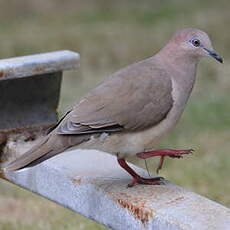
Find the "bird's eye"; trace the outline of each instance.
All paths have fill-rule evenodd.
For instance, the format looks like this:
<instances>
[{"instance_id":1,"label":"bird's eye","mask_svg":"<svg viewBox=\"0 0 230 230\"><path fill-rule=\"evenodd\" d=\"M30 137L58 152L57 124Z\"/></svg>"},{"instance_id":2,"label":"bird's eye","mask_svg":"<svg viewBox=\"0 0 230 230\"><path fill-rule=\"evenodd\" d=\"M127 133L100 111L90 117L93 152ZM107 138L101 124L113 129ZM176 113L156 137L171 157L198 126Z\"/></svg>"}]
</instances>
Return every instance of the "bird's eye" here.
<instances>
[{"instance_id":1,"label":"bird's eye","mask_svg":"<svg viewBox=\"0 0 230 230\"><path fill-rule=\"evenodd\" d=\"M200 45L200 40L198 39L194 39L191 41L192 43L195 47L199 47Z\"/></svg>"}]
</instances>

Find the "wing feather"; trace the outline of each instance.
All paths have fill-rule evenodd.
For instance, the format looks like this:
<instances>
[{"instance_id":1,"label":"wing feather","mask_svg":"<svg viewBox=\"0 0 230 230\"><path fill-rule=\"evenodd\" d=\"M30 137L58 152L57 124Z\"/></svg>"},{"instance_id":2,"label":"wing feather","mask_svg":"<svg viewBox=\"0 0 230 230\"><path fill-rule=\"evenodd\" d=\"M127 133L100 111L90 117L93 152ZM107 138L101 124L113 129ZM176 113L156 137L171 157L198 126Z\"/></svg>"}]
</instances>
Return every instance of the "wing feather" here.
<instances>
[{"instance_id":1,"label":"wing feather","mask_svg":"<svg viewBox=\"0 0 230 230\"><path fill-rule=\"evenodd\" d=\"M155 125L165 118L172 107L173 103L172 92L172 83L169 75L156 65L155 64L147 60L131 65L111 76L94 89L89 92L73 109L59 125L57 131L60 134L81 134L107 132L132 131L136 131L150 127Z\"/></svg>"}]
</instances>

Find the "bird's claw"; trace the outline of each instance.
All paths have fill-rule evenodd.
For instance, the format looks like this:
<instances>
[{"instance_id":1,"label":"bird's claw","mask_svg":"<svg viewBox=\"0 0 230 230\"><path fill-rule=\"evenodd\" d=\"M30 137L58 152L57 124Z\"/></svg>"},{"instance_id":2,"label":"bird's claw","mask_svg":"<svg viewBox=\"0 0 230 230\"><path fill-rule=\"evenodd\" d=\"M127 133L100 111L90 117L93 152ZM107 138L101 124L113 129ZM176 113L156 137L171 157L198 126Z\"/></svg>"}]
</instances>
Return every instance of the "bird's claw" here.
<instances>
[{"instance_id":1,"label":"bird's claw","mask_svg":"<svg viewBox=\"0 0 230 230\"><path fill-rule=\"evenodd\" d=\"M178 150L177 153L173 153L166 156L168 156L172 158L178 158L179 159L184 157L181 155L188 154L193 154L194 150L195 149L188 149L186 150Z\"/></svg>"},{"instance_id":2,"label":"bird's claw","mask_svg":"<svg viewBox=\"0 0 230 230\"><path fill-rule=\"evenodd\" d=\"M128 188L138 184L153 185L159 185L164 184L161 182L165 179L162 177L149 178L135 177L130 184L127 185Z\"/></svg>"},{"instance_id":3,"label":"bird's claw","mask_svg":"<svg viewBox=\"0 0 230 230\"><path fill-rule=\"evenodd\" d=\"M164 161L164 157L167 156L171 158L183 159L182 158L184 157L181 155L186 154L193 154L194 150L195 149L189 149L187 150L176 150L178 151L171 153L166 154L168 155L161 156L160 161L156 170L156 173L159 174L159 172L162 168Z\"/></svg>"}]
</instances>

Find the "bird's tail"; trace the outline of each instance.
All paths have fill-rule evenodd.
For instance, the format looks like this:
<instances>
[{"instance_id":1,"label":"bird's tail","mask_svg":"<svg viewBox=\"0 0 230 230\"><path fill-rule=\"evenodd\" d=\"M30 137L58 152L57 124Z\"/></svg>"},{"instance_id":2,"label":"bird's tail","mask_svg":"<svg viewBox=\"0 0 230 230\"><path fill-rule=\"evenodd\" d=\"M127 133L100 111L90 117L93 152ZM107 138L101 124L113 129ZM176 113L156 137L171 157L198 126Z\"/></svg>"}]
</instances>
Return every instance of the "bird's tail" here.
<instances>
[{"instance_id":1,"label":"bird's tail","mask_svg":"<svg viewBox=\"0 0 230 230\"><path fill-rule=\"evenodd\" d=\"M50 134L44 137L42 137L40 141L28 151L22 155L17 159L16 159L11 162L2 165L1 168L2 171L12 171L20 169L27 167L33 166L65 150L68 146L65 146L62 141L58 140L57 139L57 135L50 133Z\"/></svg>"}]
</instances>

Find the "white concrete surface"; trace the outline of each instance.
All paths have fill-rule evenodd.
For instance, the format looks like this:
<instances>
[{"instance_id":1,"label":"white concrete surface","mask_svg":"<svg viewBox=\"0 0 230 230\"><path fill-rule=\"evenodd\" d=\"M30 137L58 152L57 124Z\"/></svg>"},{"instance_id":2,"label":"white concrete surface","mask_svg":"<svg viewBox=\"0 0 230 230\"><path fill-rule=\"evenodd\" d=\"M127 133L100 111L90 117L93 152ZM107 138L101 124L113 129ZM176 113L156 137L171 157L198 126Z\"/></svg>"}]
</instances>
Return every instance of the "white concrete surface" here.
<instances>
[{"instance_id":1,"label":"white concrete surface","mask_svg":"<svg viewBox=\"0 0 230 230\"><path fill-rule=\"evenodd\" d=\"M131 179L123 169L119 167L115 157L98 151L74 150L60 154L60 155L32 168L8 173L4 176L9 180L16 184L43 196L98 222L112 229L119 230L151 230L226 230L230 229L230 209L223 206L206 198L188 191L172 183L165 181L164 185L138 185L131 188L126 188ZM146 171L136 167L135 168L138 172L147 176Z\"/></svg>"}]
</instances>

